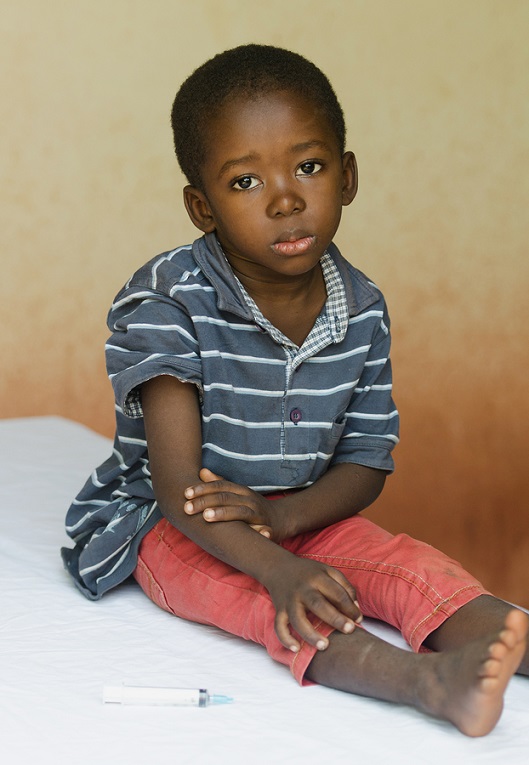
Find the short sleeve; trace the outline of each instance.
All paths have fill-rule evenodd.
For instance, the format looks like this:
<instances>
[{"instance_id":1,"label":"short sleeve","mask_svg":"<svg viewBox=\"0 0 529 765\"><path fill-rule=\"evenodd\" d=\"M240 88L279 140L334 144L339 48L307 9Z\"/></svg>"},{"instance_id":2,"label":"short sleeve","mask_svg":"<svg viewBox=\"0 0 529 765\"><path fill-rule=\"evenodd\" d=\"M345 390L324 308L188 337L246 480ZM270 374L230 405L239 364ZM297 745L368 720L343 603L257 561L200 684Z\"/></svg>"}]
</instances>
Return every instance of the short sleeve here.
<instances>
[{"instance_id":1,"label":"short sleeve","mask_svg":"<svg viewBox=\"0 0 529 765\"><path fill-rule=\"evenodd\" d=\"M385 310L365 361L363 370L355 389L345 416L345 426L331 463L352 462L391 472L395 469L391 452L399 440L399 416L392 397L392 373L390 355L390 342L389 319Z\"/></svg>"},{"instance_id":2,"label":"short sleeve","mask_svg":"<svg viewBox=\"0 0 529 765\"><path fill-rule=\"evenodd\" d=\"M150 290L129 289L119 294L108 315L108 326L112 333L105 347L107 371L112 384L117 404L128 417L143 417L139 387L146 381L161 375L169 375L202 388L202 372L197 340L192 320L183 306L166 295Z\"/></svg>"}]
</instances>

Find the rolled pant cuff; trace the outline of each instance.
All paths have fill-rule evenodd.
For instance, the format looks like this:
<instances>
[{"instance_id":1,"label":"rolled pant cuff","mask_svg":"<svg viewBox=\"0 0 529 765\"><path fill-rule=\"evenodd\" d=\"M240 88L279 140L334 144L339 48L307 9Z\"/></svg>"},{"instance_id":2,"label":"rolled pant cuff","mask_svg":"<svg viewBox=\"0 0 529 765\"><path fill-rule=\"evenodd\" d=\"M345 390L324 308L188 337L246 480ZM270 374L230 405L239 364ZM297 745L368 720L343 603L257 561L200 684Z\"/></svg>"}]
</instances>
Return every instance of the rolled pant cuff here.
<instances>
[{"instance_id":1,"label":"rolled pant cuff","mask_svg":"<svg viewBox=\"0 0 529 765\"><path fill-rule=\"evenodd\" d=\"M409 639L410 645L413 651L418 652L427 652L430 650L422 645L431 633L432 633L463 606L482 595L490 595L491 593L483 588L479 583L466 586L455 592L448 598L440 603L416 625Z\"/></svg>"}]
</instances>

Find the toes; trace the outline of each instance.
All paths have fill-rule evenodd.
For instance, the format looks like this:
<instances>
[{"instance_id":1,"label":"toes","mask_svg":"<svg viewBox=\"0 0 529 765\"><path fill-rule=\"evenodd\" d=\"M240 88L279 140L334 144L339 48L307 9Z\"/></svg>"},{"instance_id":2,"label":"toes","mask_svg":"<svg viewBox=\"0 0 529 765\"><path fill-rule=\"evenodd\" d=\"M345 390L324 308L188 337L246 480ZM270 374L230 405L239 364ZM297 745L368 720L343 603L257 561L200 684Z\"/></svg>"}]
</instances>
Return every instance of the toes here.
<instances>
[{"instance_id":1,"label":"toes","mask_svg":"<svg viewBox=\"0 0 529 765\"><path fill-rule=\"evenodd\" d=\"M516 643L526 639L529 626L529 620L526 614L517 609L514 609L508 613L505 622L505 631L509 631L513 636Z\"/></svg>"},{"instance_id":2,"label":"toes","mask_svg":"<svg viewBox=\"0 0 529 765\"><path fill-rule=\"evenodd\" d=\"M485 680L489 679L495 681L500 673L502 665L502 661L500 657L492 657L484 661L478 673L479 680Z\"/></svg>"},{"instance_id":3,"label":"toes","mask_svg":"<svg viewBox=\"0 0 529 765\"><path fill-rule=\"evenodd\" d=\"M489 658L498 661L502 661L510 650L514 648L516 644L510 645L504 640L500 634L501 641L499 640L493 643L489 647Z\"/></svg>"}]
</instances>

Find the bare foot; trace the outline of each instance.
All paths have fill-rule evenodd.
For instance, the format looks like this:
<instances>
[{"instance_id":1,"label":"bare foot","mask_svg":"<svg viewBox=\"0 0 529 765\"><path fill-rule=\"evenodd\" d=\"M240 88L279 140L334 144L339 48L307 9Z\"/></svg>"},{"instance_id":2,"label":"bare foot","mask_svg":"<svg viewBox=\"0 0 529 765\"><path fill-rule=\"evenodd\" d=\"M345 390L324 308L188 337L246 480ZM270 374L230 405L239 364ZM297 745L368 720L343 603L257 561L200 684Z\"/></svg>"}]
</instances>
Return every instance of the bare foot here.
<instances>
[{"instance_id":1,"label":"bare foot","mask_svg":"<svg viewBox=\"0 0 529 765\"><path fill-rule=\"evenodd\" d=\"M529 620L523 612L513 608L506 616L504 627L498 634L474 641L457 650L430 655L433 674L426 673L423 697L426 701L423 708L428 712L451 722L464 734L475 737L486 735L494 728L502 713L504 692L512 676L517 670L525 651Z\"/></svg>"}]
</instances>

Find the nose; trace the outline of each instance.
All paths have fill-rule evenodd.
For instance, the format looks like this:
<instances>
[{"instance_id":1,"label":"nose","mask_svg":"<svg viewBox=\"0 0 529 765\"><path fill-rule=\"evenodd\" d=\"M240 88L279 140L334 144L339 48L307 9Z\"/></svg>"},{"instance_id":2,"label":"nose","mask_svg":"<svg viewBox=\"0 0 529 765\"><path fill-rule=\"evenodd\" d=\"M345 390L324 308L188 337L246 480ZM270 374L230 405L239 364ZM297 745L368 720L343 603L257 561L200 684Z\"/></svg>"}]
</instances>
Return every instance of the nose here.
<instances>
[{"instance_id":1,"label":"nose","mask_svg":"<svg viewBox=\"0 0 529 765\"><path fill-rule=\"evenodd\" d=\"M296 188L296 180L294 179L290 182L279 180L275 182L270 190L270 196L267 208L267 213L269 217L274 217L289 216L303 211L306 206L305 200L301 194L301 189Z\"/></svg>"}]
</instances>

